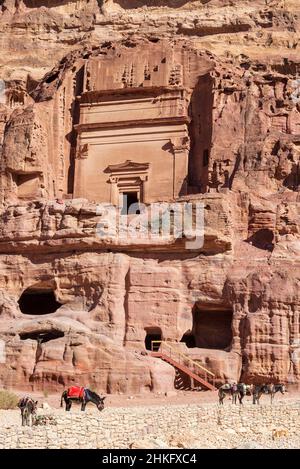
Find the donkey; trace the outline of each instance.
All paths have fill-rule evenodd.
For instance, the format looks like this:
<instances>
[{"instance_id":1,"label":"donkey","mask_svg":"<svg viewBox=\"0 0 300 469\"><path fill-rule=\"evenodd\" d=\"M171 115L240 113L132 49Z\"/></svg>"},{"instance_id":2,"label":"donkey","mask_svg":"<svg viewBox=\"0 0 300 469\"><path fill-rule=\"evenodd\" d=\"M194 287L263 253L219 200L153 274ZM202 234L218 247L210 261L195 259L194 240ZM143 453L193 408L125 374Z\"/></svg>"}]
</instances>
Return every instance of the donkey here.
<instances>
[{"instance_id":1,"label":"donkey","mask_svg":"<svg viewBox=\"0 0 300 469\"><path fill-rule=\"evenodd\" d=\"M242 402L247 393L247 385L246 385L243 383L239 383L232 386L232 403L235 404L237 403L237 397L239 400L239 402L242 406L243 402Z\"/></svg>"},{"instance_id":2,"label":"donkey","mask_svg":"<svg viewBox=\"0 0 300 469\"><path fill-rule=\"evenodd\" d=\"M238 399L240 404L242 405L243 404L243 400L246 395L252 394L252 385L247 385L243 383L239 383L237 384L235 383L231 385L228 382L220 387L218 392L219 398L219 404L223 404L223 402L227 394L230 394L232 398L232 403L236 405Z\"/></svg>"},{"instance_id":3,"label":"donkey","mask_svg":"<svg viewBox=\"0 0 300 469\"><path fill-rule=\"evenodd\" d=\"M61 398L61 402L60 406L63 407L63 399L66 405L65 410L70 411L73 401L80 402L81 404L81 411L85 411L86 406L89 401L95 404L99 411L102 411L104 408L104 403L105 397L102 397L97 394L89 389L80 387L70 387L62 393Z\"/></svg>"},{"instance_id":4,"label":"donkey","mask_svg":"<svg viewBox=\"0 0 300 469\"><path fill-rule=\"evenodd\" d=\"M262 394L268 394L270 395L271 403L272 404L276 393L281 391L281 394L285 394L287 392L286 387L284 384L265 384L261 385L258 385L254 386L253 395L253 404L259 404Z\"/></svg>"},{"instance_id":5,"label":"donkey","mask_svg":"<svg viewBox=\"0 0 300 469\"><path fill-rule=\"evenodd\" d=\"M236 403L236 397L238 397L240 405L241 404L243 404L243 400L245 396L250 395L250 397L253 393L253 385L251 384L252 385L242 383L238 383L237 386L237 390L238 392L233 396L234 400L234 403Z\"/></svg>"},{"instance_id":6,"label":"donkey","mask_svg":"<svg viewBox=\"0 0 300 469\"><path fill-rule=\"evenodd\" d=\"M235 384L232 385L228 383L226 383L220 387L218 391L219 403L221 405L223 405L226 395L230 395L232 398L232 403L236 403L236 399L238 392L237 385Z\"/></svg>"},{"instance_id":7,"label":"donkey","mask_svg":"<svg viewBox=\"0 0 300 469\"><path fill-rule=\"evenodd\" d=\"M18 406L21 410L22 426L26 426L25 425L29 426L34 424L36 419L36 414L38 401L35 401L31 398L27 396L22 398L18 401Z\"/></svg>"}]
</instances>

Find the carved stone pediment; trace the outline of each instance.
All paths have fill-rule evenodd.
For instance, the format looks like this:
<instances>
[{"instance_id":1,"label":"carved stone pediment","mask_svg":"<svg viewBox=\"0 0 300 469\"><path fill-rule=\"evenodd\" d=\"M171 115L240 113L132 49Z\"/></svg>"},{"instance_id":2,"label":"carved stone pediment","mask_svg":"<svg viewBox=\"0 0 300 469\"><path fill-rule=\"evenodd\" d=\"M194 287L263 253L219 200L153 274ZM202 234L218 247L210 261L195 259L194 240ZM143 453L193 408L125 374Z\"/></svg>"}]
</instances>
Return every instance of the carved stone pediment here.
<instances>
[{"instance_id":1,"label":"carved stone pediment","mask_svg":"<svg viewBox=\"0 0 300 469\"><path fill-rule=\"evenodd\" d=\"M105 172L110 173L121 173L125 172L128 173L133 172L135 173L148 171L149 167L149 163L141 163L135 162L131 160L127 160L123 163L122 163L114 165L110 165L106 168Z\"/></svg>"}]
</instances>

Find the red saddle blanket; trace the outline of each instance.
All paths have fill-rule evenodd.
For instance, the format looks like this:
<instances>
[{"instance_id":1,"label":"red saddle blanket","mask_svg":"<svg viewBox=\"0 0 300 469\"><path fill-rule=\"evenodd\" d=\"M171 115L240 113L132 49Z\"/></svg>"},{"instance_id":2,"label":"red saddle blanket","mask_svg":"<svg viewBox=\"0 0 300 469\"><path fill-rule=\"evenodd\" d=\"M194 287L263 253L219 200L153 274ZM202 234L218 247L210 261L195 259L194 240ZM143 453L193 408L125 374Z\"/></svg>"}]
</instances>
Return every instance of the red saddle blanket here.
<instances>
[{"instance_id":1,"label":"red saddle blanket","mask_svg":"<svg viewBox=\"0 0 300 469\"><path fill-rule=\"evenodd\" d=\"M82 398L84 394L84 387L75 386L71 386L73 387L68 388L68 397L71 398Z\"/></svg>"}]
</instances>

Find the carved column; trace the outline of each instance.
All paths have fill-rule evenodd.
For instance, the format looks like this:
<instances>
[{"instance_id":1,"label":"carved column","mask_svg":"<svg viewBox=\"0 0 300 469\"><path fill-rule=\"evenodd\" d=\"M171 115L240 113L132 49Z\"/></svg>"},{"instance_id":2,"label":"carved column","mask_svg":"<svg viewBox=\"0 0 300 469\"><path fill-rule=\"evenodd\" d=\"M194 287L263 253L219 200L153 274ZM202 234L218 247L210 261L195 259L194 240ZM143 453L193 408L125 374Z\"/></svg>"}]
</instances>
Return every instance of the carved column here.
<instances>
[{"instance_id":1,"label":"carved column","mask_svg":"<svg viewBox=\"0 0 300 469\"><path fill-rule=\"evenodd\" d=\"M119 204L119 191L118 186L119 178L116 176L110 176L109 179L110 185L111 183L110 200L110 204L118 206Z\"/></svg>"},{"instance_id":2,"label":"carved column","mask_svg":"<svg viewBox=\"0 0 300 469\"><path fill-rule=\"evenodd\" d=\"M140 176L141 184L141 199L140 201L144 203L148 203L148 175L145 174Z\"/></svg>"}]
</instances>

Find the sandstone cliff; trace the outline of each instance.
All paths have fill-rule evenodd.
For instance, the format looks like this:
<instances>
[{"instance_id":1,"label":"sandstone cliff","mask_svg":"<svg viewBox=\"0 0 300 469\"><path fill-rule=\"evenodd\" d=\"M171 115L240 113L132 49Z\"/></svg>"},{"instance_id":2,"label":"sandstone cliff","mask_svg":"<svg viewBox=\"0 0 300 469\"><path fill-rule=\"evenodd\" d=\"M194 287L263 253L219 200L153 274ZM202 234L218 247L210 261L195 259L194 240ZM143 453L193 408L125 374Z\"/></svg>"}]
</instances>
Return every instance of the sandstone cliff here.
<instances>
[{"instance_id":1,"label":"sandstone cliff","mask_svg":"<svg viewBox=\"0 0 300 469\"><path fill-rule=\"evenodd\" d=\"M170 342L215 373L218 380L233 379L248 382L282 381L298 384L300 377L300 321L299 266L300 250L299 183L300 130L299 55L300 7L297 0L222 1L218 0L124 0L82 1L3 0L0 12L1 55L0 68L5 87L0 104L1 179L0 266L0 336L5 345L0 365L0 383L5 386L59 390L73 382L93 385L103 392L138 392L170 389L174 386L175 371L171 366L144 353L148 339L157 337ZM97 237L96 224L107 224L105 214L97 209L97 201L80 195L89 182L81 179L74 194L74 173L88 148L78 144L79 109L85 93L95 94L98 86L89 73L95 60L107 73L106 92L123 87L144 88L157 70L144 68L144 57L158 57L161 50L169 51L172 66L167 75L168 92L182 85L186 92L189 137L166 151L186 152L188 156L187 190L174 197L179 204L198 201L204 205L204 245L198 249L186 250L183 241L171 236L163 241L121 241L113 234L104 240ZM142 64L145 84L136 85L127 68L129 57L135 71Z\"/></svg>"}]
</instances>

